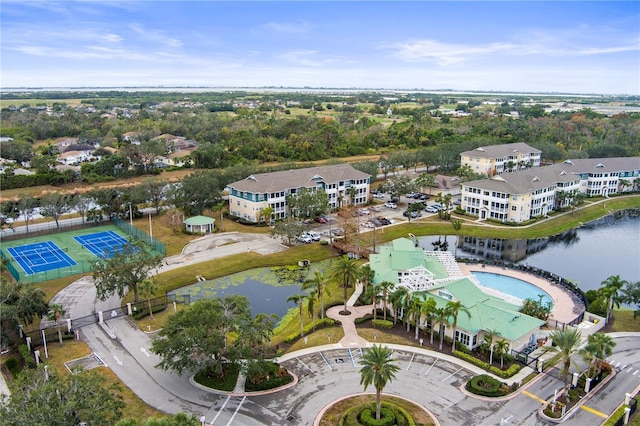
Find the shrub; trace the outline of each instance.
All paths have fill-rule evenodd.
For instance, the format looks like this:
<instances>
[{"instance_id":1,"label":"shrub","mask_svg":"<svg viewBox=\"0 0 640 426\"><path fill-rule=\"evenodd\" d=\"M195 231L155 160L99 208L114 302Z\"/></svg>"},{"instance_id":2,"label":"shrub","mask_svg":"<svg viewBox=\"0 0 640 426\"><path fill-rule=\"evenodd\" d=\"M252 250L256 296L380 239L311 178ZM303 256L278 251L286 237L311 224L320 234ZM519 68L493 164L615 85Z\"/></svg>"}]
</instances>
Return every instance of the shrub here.
<instances>
[{"instance_id":1,"label":"shrub","mask_svg":"<svg viewBox=\"0 0 640 426\"><path fill-rule=\"evenodd\" d=\"M517 373L520 369L520 364L513 364L506 370L501 370L500 368L493 366L489 366L489 364L471 355L457 350L453 352L453 355L461 359L471 363L492 373L498 376L503 378L507 378L511 377Z\"/></svg>"},{"instance_id":2,"label":"shrub","mask_svg":"<svg viewBox=\"0 0 640 426\"><path fill-rule=\"evenodd\" d=\"M483 374L474 377L468 381L465 387L468 391L477 395L492 397L504 396L508 390L506 389L506 385L490 376Z\"/></svg>"},{"instance_id":3,"label":"shrub","mask_svg":"<svg viewBox=\"0 0 640 426\"><path fill-rule=\"evenodd\" d=\"M35 368L35 359L33 353L29 351L29 350L25 344L21 344L19 347L19 351L21 356L22 356L25 366L29 368Z\"/></svg>"},{"instance_id":4,"label":"shrub","mask_svg":"<svg viewBox=\"0 0 640 426\"><path fill-rule=\"evenodd\" d=\"M6 360L5 365L5 366L9 371L13 377L17 376L17 375L20 371L20 365L19 360L15 357L11 356Z\"/></svg>"},{"instance_id":5,"label":"shrub","mask_svg":"<svg viewBox=\"0 0 640 426\"><path fill-rule=\"evenodd\" d=\"M376 411L375 404L372 404L372 408L365 408L360 414L360 421L362 425L367 426L392 426L396 424L396 418L394 412L390 409L384 406L381 407L380 412L380 418L378 421L375 417Z\"/></svg>"},{"instance_id":6,"label":"shrub","mask_svg":"<svg viewBox=\"0 0 640 426\"><path fill-rule=\"evenodd\" d=\"M377 320L372 320L372 325L377 328L392 329L394 326L392 321L376 319Z\"/></svg>"},{"instance_id":7,"label":"shrub","mask_svg":"<svg viewBox=\"0 0 640 426\"><path fill-rule=\"evenodd\" d=\"M325 319L319 320L312 324L308 324L303 328L303 332L305 335L312 331L316 331L316 330L328 327L334 326L337 322L330 318L323 318ZM284 339L284 343L288 343L287 344L295 342L295 341L302 336L298 332L290 335ZM315 330L313 329L315 324Z\"/></svg>"},{"instance_id":8,"label":"shrub","mask_svg":"<svg viewBox=\"0 0 640 426\"><path fill-rule=\"evenodd\" d=\"M147 307L137 310L133 317L135 320L139 320L149 315L149 311L148 307ZM158 305L152 306L152 312L155 313L161 312L165 310L167 305L165 304L162 304Z\"/></svg>"}]
</instances>

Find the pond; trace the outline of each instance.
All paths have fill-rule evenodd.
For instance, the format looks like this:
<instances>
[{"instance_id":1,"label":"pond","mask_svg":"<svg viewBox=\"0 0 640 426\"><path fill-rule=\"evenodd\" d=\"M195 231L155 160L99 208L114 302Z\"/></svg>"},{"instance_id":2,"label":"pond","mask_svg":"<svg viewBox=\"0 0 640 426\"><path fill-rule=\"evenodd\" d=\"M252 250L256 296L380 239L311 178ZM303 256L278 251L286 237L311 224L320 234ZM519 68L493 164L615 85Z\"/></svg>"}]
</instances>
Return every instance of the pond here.
<instances>
[{"instance_id":1,"label":"pond","mask_svg":"<svg viewBox=\"0 0 640 426\"><path fill-rule=\"evenodd\" d=\"M492 259L499 259L521 264L525 264L551 272L575 283L584 291L599 288L602 281L613 275L619 275L624 280L635 282L640 280L640 216L606 217L552 237L533 239L503 239L463 237L456 248L456 236L438 236L422 237L418 239L419 246L429 250L442 246L459 257L466 257Z\"/></svg>"},{"instance_id":2,"label":"pond","mask_svg":"<svg viewBox=\"0 0 640 426\"><path fill-rule=\"evenodd\" d=\"M325 271L329 268L330 260L312 264L307 268L300 268L295 266L279 268L256 268L211 280L201 281L167 293L173 299L190 303L202 298L225 297L231 295L240 295L248 298L253 316L261 313L274 314L281 318L285 315L289 309L296 308L297 304L286 301L291 295L307 293L301 290L301 284L308 278L312 278L315 271Z\"/></svg>"}]
</instances>

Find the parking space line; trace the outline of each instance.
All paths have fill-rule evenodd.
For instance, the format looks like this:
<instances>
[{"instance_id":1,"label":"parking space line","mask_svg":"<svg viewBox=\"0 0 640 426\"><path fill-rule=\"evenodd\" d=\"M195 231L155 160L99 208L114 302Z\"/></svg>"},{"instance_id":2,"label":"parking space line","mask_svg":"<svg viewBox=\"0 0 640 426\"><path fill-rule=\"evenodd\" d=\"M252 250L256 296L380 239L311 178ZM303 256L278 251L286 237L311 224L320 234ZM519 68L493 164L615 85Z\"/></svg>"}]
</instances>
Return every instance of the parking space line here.
<instances>
[{"instance_id":1,"label":"parking space line","mask_svg":"<svg viewBox=\"0 0 640 426\"><path fill-rule=\"evenodd\" d=\"M245 401L247 397L245 395L240 402L238 406L234 412L232 416L227 424L227 426L231 425L231 424L233 421L239 410Z\"/></svg>"},{"instance_id":2,"label":"parking space line","mask_svg":"<svg viewBox=\"0 0 640 426\"><path fill-rule=\"evenodd\" d=\"M230 395L229 395L214 418L212 419L211 424L215 424L215 422L224 409L226 405L229 401L231 397Z\"/></svg>"},{"instance_id":3,"label":"parking space line","mask_svg":"<svg viewBox=\"0 0 640 426\"><path fill-rule=\"evenodd\" d=\"M330 363L329 361L323 353L324 352L319 352L319 353L327 365L330 369L331 370L333 370L333 368Z\"/></svg>"},{"instance_id":4,"label":"parking space line","mask_svg":"<svg viewBox=\"0 0 640 426\"><path fill-rule=\"evenodd\" d=\"M435 365L438 360L438 358L436 358L433 363L427 370L424 374L426 376L431 370Z\"/></svg>"},{"instance_id":5,"label":"parking space line","mask_svg":"<svg viewBox=\"0 0 640 426\"><path fill-rule=\"evenodd\" d=\"M299 361L297 362L299 362L310 371L315 374L315 371L314 371L298 357L295 358Z\"/></svg>"},{"instance_id":6,"label":"parking space line","mask_svg":"<svg viewBox=\"0 0 640 426\"><path fill-rule=\"evenodd\" d=\"M415 356L415 351L412 355L409 363L406 370L408 371L409 370L411 366Z\"/></svg>"},{"instance_id":7,"label":"parking space line","mask_svg":"<svg viewBox=\"0 0 640 426\"><path fill-rule=\"evenodd\" d=\"M441 380L441 382L443 382L453 376L454 376L463 369L462 367L460 368L456 371L448 376Z\"/></svg>"}]
</instances>

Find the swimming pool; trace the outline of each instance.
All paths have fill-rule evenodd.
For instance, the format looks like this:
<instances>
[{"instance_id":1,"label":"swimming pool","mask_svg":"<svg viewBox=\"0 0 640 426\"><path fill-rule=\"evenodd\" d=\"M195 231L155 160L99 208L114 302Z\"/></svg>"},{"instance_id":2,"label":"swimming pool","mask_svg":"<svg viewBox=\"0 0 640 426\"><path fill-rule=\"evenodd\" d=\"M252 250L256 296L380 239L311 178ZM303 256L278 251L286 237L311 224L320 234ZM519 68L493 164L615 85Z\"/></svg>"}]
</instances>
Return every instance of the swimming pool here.
<instances>
[{"instance_id":1,"label":"swimming pool","mask_svg":"<svg viewBox=\"0 0 640 426\"><path fill-rule=\"evenodd\" d=\"M498 291L508 295L514 296L521 299L526 299L528 298L538 300L540 294L543 296L542 301L545 303L549 302L553 304L552 299L545 291L525 281L505 275L483 272L474 271L472 273L481 285Z\"/></svg>"}]
</instances>

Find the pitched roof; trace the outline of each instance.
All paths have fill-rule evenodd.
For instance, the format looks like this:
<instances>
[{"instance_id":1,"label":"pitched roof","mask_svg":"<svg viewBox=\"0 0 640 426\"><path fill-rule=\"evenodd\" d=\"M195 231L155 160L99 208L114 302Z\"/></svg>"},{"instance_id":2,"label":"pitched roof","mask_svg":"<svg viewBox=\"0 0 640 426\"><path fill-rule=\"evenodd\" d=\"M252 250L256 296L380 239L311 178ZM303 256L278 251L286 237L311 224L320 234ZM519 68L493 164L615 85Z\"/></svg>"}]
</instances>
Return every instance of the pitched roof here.
<instances>
[{"instance_id":1,"label":"pitched roof","mask_svg":"<svg viewBox=\"0 0 640 426\"><path fill-rule=\"evenodd\" d=\"M477 180L463 183L464 186L478 188L512 194L520 194L562 183L570 182L580 179L578 175L586 173L599 173L640 170L640 157L619 157L617 158L584 159L568 160L552 165L535 168L494 176L488 179Z\"/></svg>"},{"instance_id":2,"label":"pitched roof","mask_svg":"<svg viewBox=\"0 0 640 426\"><path fill-rule=\"evenodd\" d=\"M475 150L467 151L461 153L462 156L470 156L486 158L500 158L508 156L518 152L523 154L532 153L540 154L543 151L532 147L524 143L512 143L510 144L494 145L476 148Z\"/></svg>"},{"instance_id":3,"label":"pitched roof","mask_svg":"<svg viewBox=\"0 0 640 426\"><path fill-rule=\"evenodd\" d=\"M282 191L291 188L305 187L309 188L316 187L318 182L333 183L350 180L366 179L371 176L354 168L349 164L340 164L338 165L333 165L299 169L258 174L254 174L242 180L228 184L228 187L241 191L256 193L262 193Z\"/></svg>"}]
</instances>

